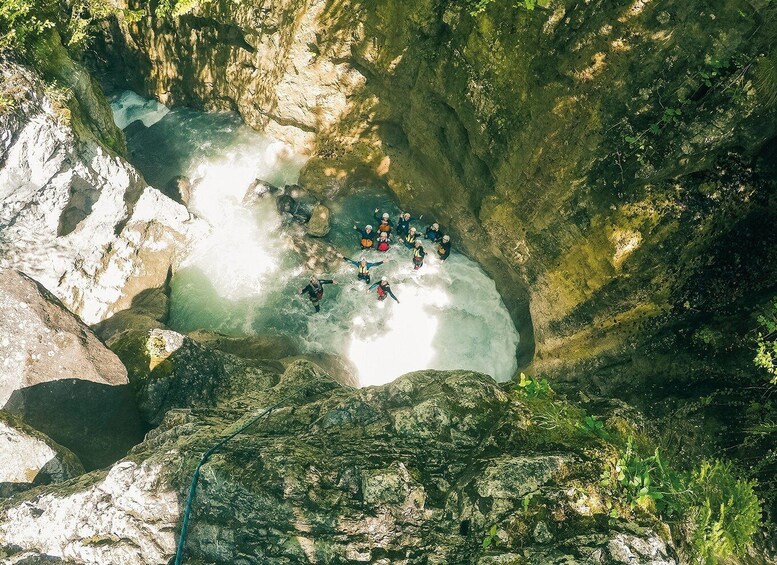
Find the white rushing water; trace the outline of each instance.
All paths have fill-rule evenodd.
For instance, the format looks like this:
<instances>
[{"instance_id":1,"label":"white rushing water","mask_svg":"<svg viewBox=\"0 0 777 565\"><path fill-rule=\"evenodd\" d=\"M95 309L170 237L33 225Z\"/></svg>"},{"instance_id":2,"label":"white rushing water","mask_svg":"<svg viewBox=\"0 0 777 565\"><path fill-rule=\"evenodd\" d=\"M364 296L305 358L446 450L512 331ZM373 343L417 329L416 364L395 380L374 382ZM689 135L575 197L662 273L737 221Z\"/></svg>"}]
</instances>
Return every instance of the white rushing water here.
<instances>
[{"instance_id":1,"label":"white rushing water","mask_svg":"<svg viewBox=\"0 0 777 565\"><path fill-rule=\"evenodd\" d=\"M296 293L308 281L302 258L295 252L271 197L250 208L241 204L247 187L256 177L280 186L295 183L304 160L284 145L241 125L235 116L175 109L160 116L159 107L135 95L124 94L114 102L118 125L129 126L128 117L153 124L147 129L134 127L128 140L133 162L151 183L158 186L178 174L189 176L194 187L190 208L211 223L212 234L194 250L172 281L171 327L179 330L210 329L234 335L276 334L288 336L310 353L337 353L355 365L362 386L386 383L409 371L428 369L469 369L486 373L501 381L511 378L516 370L517 332L492 280L473 262L455 251L447 262L438 261L429 242L426 265L418 271L413 270L409 250L397 244L385 255L372 250L366 255L371 262L388 259L385 265L373 269L373 281L386 274L399 301L378 302L374 291L367 295L365 283L356 280L356 268L341 262L319 277L336 279L339 284L326 286L320 313L314 314L309 301ZM333 230L326 239L345 255L357 260L361 256L353 223L370 223L376 205L395 216L398 211L387 193L377 188L365 188L328 204L332 211Z\"/></svg>"}]
</instances>

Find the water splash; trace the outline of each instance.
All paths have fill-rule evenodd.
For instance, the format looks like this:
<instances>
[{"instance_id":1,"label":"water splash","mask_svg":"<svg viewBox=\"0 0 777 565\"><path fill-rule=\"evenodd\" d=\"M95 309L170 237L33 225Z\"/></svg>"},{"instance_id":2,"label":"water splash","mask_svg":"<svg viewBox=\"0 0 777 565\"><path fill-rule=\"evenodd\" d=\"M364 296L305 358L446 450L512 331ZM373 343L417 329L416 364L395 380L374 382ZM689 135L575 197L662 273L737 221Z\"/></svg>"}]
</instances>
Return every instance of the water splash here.
<instances>
[{"instance_id":1,"label":"water splash","mask_svg":"<svg viewBox=\"0 0 777 565\"><path fill-rule=\"evenodd\" d=\"M307 281L303 258L295 252L272 199L264 199L250 209L241 204L247 187L259 177L279 186L295 183L304 160L283 144L244 127L233 115L204 113L174 109L143 131L134 131L128 142L136 165L150 182L163 183L177 174L187 175L195 186L190 207L213 226L212 235L194 250L172 280L171 326L180 331L209 329L235 335L270 334L288 336L310 353L336 353L352 361L363 386L386 383L410 371L426 369L468 369L490 374L498 380L507 380L514 374L519 336L493 283L476 263L457 253L444 263L436 258L433 244L426 242L428 255L425 266L417 272L412 268L411 251L397 244L386 254L370 251L368 261L388 261L373 271L374 281L386 274L399 301L378 301L375 292L367 294L367 286L356 278L355 268L340 261L330 272L317 274L338 280L337 286L327 286L320 313L313 314L309 301L296 293ZM371 223L374 206L398 212L389 193L369 186L331 203L333 226L327 240L347 255L359 258L353 223ZM140 119L159 111L146 102L129 107L134 98L122 96L123 106L117 110Z\"/></svg>"}]
</instances>

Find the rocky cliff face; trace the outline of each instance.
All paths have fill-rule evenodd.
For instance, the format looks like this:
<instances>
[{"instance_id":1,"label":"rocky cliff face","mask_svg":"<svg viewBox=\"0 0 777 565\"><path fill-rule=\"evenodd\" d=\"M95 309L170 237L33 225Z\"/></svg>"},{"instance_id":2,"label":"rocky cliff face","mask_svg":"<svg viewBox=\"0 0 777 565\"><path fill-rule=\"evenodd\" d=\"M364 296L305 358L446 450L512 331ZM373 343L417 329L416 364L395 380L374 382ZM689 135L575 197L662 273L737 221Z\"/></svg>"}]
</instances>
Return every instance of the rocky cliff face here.
<instances>
[{"instance_id":1,"label":"rocky cliff face","mask_svg":"<svg viewBox=\"0 0 777 565\"><path fill-rule=\"evenodd\" d=\"M59 487L44 487L3 503L0 510L0 554L10 561L48 557L74 563L165 563L175 551L175 533L192 473L200 455L218 440L276 402L278 407L218 451L202 468L186 548L186 562L197 563L542 563L580 561L595 563L677 563L677 556L664 525L646 513L629 511L598 483L608 464L610 445L580 430L565 438L543 423L542 414L522 399L497 387L489 377L467 372L424 372L408 375L384 387L357 389L342 386L309 363L299 361L282 374L243 382L238 395L225 395L208 409L214 391L192 382L188 393L200 396L201 408L169 410L161 424L127 458L106 472L92 473ZM607 517L614 505L624 510L621 519ZM483 540L490 530L493 540L484 550ZM48 535L55 526L59 535Z\"/></svg>"},{"instance_id":2,"label":"rocky cliff face","mask_svg":"<svg viewBox=\"0 0 777 565\"><path fill-rule=\"evenodd\" d=\"M765 2L628 2L613 4L556 0L531 12L513 6L511 2L493 2L484 14L472 18L461 3L433 0L415 3L310 0L251 3L202 2L187 16L160 19L148 12L137 24L115 23L103 51L133 86L167 102L237 110L254 127L267 129L311 150L313 157L303 179L310 188L324 191L344 187L354 178L366 175L387 182L405 206L441 219L454 234L454 241L484 265L493 276L522 330L523 361L533 360L535 370L622 393L626 374L631 392L642 392L657 368L668 377L687 374L695 365L712 367L706 356L691 347L688 337L700 319L731 327L731 313L748 309L750 297L770 291L774 273L774 182L769 163L774 152L777 73L772 43L775 6ZM732 278L744 261L755 268L738 282Z\"/></svg>"},{"instance_id":3,"label":"rocky cliff face","mask_svg":"<svg viewBox=\"0 0 777 565\"><path fill-rule=\"evenodd\" d=\"M110 121L110 108L86 71L72 63L55 36L42 44L49 63L64 77L45 83L39 75L9 60L0 60L3 77L0 90L4 102L0 118L0 267L14 267L36 278L83 319L91 324L129 306L133 298L144 289L160 286L181 258L181 253L191 241L206 230L202 222L191 217L186 209L145 184L134 168L110 148L109 142L122 150L123 138Z\"/></svg>"}]
</instances>

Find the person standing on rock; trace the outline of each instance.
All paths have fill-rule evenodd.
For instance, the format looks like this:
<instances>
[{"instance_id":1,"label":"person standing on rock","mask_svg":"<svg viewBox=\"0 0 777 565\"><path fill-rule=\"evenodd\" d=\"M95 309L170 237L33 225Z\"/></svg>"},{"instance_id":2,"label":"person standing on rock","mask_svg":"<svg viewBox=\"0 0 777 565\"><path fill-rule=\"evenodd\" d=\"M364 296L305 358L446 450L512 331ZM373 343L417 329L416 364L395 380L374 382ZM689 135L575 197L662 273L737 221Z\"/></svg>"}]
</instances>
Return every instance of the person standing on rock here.
<instances>
[{"instance_id":1,"label":"person standing on rock","mask_svg":"<svg viewBox=\"0 0 777 565\"><path fill-rule=\"evenodd\" d=\"M450 236L446 234L442 238L441 242L438 244L437 251L438 256L440 260L445 261L450 255L451 247Z\"/></svg>"},{"instance_id":2,"label":"person standing on rock","mask_svg":"<svg viewBox=\"0 0 777 565\"><path fill-rule=\"evenodd\" d=\"M398 304L399 301L392 291L389 283L387 277L383 276L380 281L375 283L369 287L368 292L377 287L377 293L379 301L383 301L387 296L391 296Z\"/></svg>"},{"instance_id":3,"label":"person standing on rock","mask_svg":"<svg viewBox=\"0 0 777 565\"><path fill-rule=\"evenodd\" d=\"M375 243L376 238L376 234L373 230L372 226L368 224L364 229L360 229L354 224L353 229L360 232L360 244L362 249L368 249L372 248Z\"/></svg>"},{"instance_id":4,"label":"person standing on rock","mask_svg":"<svg viewBox=\"0 0 777 565\"><path fill-rule=\"evenodd\" d=\"M415 245L413 249L413 259L414 269L417 270L423 266L424 258L426 254L420 240L416 240Z\"/></svg>"},{"instance_id":5,"label":"person standing on rock","mask_svg":"<svg viewBox=\"0 0 777 565\"><path fill-rule=\"evenodd\" d=\"M371 279L370 268L382 265L385 261L380 261L372 263L368 262L363 256L360 261L356 261L343 256L344 255L339 255L340 258L358 268L357 279L369 284Z\"/></svg>"},{"instance_id":6,"label":"person standing on rock","mask_svg":"<svg viewBox=\"0 0 777 565\"><path fill-rule=\"evenodd\" d=\"M320 306L319 304L324 295L323 286L325 284L337 284L334 279L318 279L316 276L312 276L308 285L299 289L299 295L307 293L316 313L320 311Z\"/></svg>"},{"instance_id":7,"label":"person standing on rock","mask_svg":"<svg viewBox=\"0 0 777 565\"><path fill-rule=\"evenodd\" d=\"M435 222L431 226L427 227L425 234L425 238L431 240L436 243L442 240L442 235L439 224Z\"/></svg>"}]
</instances>

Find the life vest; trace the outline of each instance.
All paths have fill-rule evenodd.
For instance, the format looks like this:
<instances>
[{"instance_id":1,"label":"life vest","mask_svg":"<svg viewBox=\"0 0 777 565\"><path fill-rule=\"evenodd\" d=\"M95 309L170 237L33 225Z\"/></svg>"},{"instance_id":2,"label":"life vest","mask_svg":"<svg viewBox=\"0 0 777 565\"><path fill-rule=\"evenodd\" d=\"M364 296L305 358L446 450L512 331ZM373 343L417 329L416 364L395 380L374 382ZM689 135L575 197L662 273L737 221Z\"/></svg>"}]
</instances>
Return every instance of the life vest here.
<instances>
[{"instance_id":1,"label":"life vest","mask_svg":"<svg viewBox=\"0 0 777 565\"><path fill-rule=\"evenodd\" d=\"M379 284L377 287L377 292L379 300L383 300L385 299L387 295L387 291L384 289L383 285Z\"/></svg>"},{"instance_id":2,"label":"life vest","mask_svg":"<svg viewBox=\"0 0 777 565\"><path fill-rule=\"evenodd\" d=\"M386 223L387 224L380 224L378 227L378 231L381 232L390 233L391 231L391 227L390 225Z\"/></svg>"},{"instance_id":3,"label":"life vest","mask_svg":"<svg viewBox=\"0 0 777 565\"><path fill-rule=\"evenodd\" d=\"M372 247L373 243L373 240L368 238L362 238L361 241L361 246L365 248L367 248Z\"/></svg>"},{"instance_id":4,"label":"life vest","mask_svg":"<svg viewBox=\"0 0 777 565\"><path fill-rule=\"evenodd\" d=\"M413 249L414 258L418 259L422 259L424 257L425 253L422 247L418 247Z\"/></svg>"},{"instance_id":5,"label":"life vest","mask_svg":"<svg viewBox=\"0 0 777 565\"><path fill-rule=\"evenodd\" d=\"M386 240L379 240L377 247L378 252L379 251L386 251L388 250L390 246L388 241Z\"/></svg>"},{"instance_id":6,"label":"life vest","mask_svg":"<svg viewBox=\"0 0 777 565\"><path fill-rule=\"evenodd\" d=\"M417 233L408 233L406 237L407 244L408 243L413 245L417 237Z\"/></svg>"},{"instance_id":7,"label":"life vest","mask_svg":"<svg viewBox=\"0 0 777 565\"><path fill-rule=\"evenodd\" d=\"M312 284L311 286L315 294L316 300L320 300L323 296L323 285L313 286Z\"/></svg>"},{"instance_id":8,"label":"life vest","mask_svg":"<svg viewBox=\"0 0 777 565\"><path fill-rule=\"evenodd\" d=\"M367 265L368 264L363 264L359 263L358 271L359 275L368 275L369 273L369 269Z\"/></svg>"}]
</instances>

